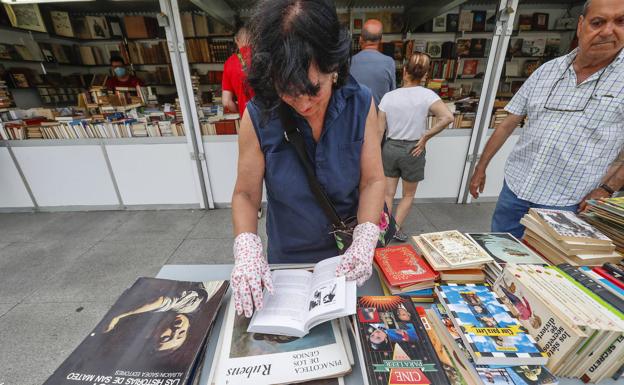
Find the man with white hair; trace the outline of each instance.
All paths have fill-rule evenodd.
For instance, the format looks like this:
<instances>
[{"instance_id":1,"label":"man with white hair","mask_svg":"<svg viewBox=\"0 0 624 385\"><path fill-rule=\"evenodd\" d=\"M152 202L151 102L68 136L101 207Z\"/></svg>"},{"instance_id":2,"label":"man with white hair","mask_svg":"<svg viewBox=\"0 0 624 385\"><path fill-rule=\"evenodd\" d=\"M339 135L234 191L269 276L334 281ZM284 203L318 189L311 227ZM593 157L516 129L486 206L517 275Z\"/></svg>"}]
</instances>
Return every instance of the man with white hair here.
<instances>
[{"instance_id":1,"label":"man with white hair","mask_svg":"<svg viewBox=\"0 0 624 385\"><path fill-rule=\"evenodd\" d=\"M624 186L624 49L624 0L587 0L576 29L580 46L568 54L545 63L531 75L505 108L510 114L496 129L486 145L470 182L470 192L476 199L484 188L488 163L524 118L528 117L527 123L520 131L520 137L506 163L504 184L492 220L492 232L509 232L520 238L525 228L518 222L530 208L549 208L576 211L585 207L585 200L608 197Z\"/></svg>"}]
</instances>

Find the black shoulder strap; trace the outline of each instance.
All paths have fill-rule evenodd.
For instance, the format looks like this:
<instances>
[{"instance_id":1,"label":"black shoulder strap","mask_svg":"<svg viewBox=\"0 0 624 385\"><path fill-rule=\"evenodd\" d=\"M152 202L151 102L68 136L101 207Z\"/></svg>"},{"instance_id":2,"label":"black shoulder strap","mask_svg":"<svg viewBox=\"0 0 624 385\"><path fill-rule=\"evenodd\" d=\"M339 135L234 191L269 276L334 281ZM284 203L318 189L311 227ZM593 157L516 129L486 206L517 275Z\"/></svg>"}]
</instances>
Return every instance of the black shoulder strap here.
<instances>
[{"instance_id":1,"label":"black shoulder strap","mask_svg":"<svg viewBox=\"0 0 624 385\"><path fill-rule=\"evenodd\" d=\"M343 228L344 224L337 212L334 206L318 181L315 174L314 168L305 148L304 138L297 126L293 113L289 106L282 102L279 107L279 115L285 131L286 140L293 145L304 168L310 188L317 201L329 219L336 228Z\"/></svg>"}]
</instances>

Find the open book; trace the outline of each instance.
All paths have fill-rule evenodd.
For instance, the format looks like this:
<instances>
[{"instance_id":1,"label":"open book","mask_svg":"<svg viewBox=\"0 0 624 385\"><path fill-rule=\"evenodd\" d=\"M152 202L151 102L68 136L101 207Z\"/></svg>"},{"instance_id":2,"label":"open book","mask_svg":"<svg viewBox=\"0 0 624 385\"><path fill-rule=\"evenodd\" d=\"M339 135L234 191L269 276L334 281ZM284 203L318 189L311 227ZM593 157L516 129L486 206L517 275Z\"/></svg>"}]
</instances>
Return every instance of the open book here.
<instances>
[{"instance_id":1,"label":"open book","mask_svg":"<svg viewBox=\"0 0 624 385\"><path fill-rule=\"evenodd\" d=\"M346 281L344 276L336 277L335 272L341 257L333 257L317 263L311 272L305 269L291 270L276 270L272 272L275 294L271 295L265 290L262 310L255 312L247 330L248 332L283 335L297 337L305 336L315 326L330 320L356 313L356 281Z\"/></svg>"}]
</instances>

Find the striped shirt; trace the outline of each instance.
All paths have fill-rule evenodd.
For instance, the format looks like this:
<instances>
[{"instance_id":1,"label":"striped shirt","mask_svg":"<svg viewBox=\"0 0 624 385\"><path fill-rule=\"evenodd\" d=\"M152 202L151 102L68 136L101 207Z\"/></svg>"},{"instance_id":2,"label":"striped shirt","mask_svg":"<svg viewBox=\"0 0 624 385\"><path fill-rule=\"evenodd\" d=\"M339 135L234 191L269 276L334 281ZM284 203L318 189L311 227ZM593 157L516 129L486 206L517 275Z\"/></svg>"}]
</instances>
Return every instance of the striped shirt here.
<instances>
[{"instance_id":1,"label":"striped shirt","mask_svg":"<svg viewBox=\"0 0 624 385\"><path fill-rule=\"evenodd\" d=\"M505 179L509 187L519 198L536 204L564 206L577 204L587 194L599 185L609 166L624 147L624 49L609 65L593 74L580 84L576 84L576 74L571 64L575 57L577 49L568 54L550 61L539 67L527 80L504 109L510 113L527 116L527 122L520 132L520 137L507 161L505 169ZM575 112L551 110L584 110Z\"/></svg>"}]
</instances>

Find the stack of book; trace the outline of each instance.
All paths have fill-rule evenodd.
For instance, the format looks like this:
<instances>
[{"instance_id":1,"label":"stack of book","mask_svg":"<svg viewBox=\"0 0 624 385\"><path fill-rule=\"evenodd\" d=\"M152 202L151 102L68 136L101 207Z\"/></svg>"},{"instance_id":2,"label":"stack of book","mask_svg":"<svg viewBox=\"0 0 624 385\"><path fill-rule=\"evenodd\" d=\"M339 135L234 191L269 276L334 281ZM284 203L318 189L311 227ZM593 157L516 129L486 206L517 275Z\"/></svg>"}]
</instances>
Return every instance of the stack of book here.
<instances>
[{"instance_id":1,"label":"stack of book","mask_svg":"<svg viewBox=\"0 0 624 385\"><path fill-rule=\"evenodd\" d=\"M591 290L593 286L582 271L569 265L554 266L522 265L508 264L494 288L504 302L549 357L547 365L548 369L558 376L579 378L585 382L595 383L607 378L619 379L624 370L624 314Z\"/></svg>"},{"instance_id":2,"label":"stack of book","mask_svg":"<svg viewBox=\"0 0 624 385\"><path fill-rule=\"evenodd\" d=\"M490 284L494 283L502 273L504 267L507 263L524 264L549 264L517 239L511 233L466 233L466 236L493 258L492 262L486 264L484 268L485 276L485 281Z\"/></svg>"},{"instance_id":3,"label":"stack of book","mask_svg":"<svg viewBox=\"0 0 624 385\"><path fill-rule=\"evenodd\" d=\"M615 243L617 252L624 253L624 197L611 198L596 200L591 200L587 201L587 209L580 216L610 238Z\"/></svg>"},{"instance_id":4,"label":"stack of book","mask_svg":"<svg viewBox=\"0 0 624 385\"><path fill-rule=\"evenodd\" d=\"M519 222L526 227L524 238L525 242L553 264L568 263L574 266L593 265L598 265L608 262L618 262L622 259L622 255L615 251L615 246L611 240L596 228L572 212L559 210L539 209L531 209Z\"/></svg>"},{"instance_id":5,"label":"stack of book","mask_svg":"<svg viewBox=\"0 0 624 385\"><path fill-rule=\"evenodd\" d=\"M226 114L211 116L200 121L200 127L202 135L236 135L238 132L240 124L240 115L236 112L231 114Z\"/></svg>"},{"instance_id":6,"label":"stack of book","mask_svg":"<svg viewBox=\"0 0 624 385\"><path fill-rule=\"evenodd\" d=\"M11 94L6 83L6 81L2 80L0 80L0 109L10 108L13 104L13 102Z\"/></svg>"},{"instance_id":7,"label":"stack of book","mask_svg":"<svg viewBox=\"0 0 624 385\"><path fill-rule=\"evenodd\" d=\"M80 344L47 380L44 385L65 385L81 383L170 384L189 385L197 383L201 374L208 339L224 296L229 286L228 281L186 282L152 278L139 278L134 285L125 291L103 318Z\"/></svg>"},{"instance_id":8,"label":"stack of book","mask_svg":"<svg viewBox=\"0 0 624 385\"><path fill-rule=\"evenodd\" d=\"M475 121L476 117L475 113L468 112L466 113L455 113L454 116L455 118L453 123L453 127L456 128L473 128Z\"/></svg>"},{"instance_id":9,"label":"stack of book","mask_svg":"<svg viewBox=\"0 0 624 385\"><path fill-rule=\"evenodd\" d=\"M583 286L590 290L590 291L615 308L620 312L624 314L624 283L611 274L609 270L607 270L602 267L591 267L587 266L575 267L568 264L561 264L556 267L563 271Z\"/></svg>"},{"instance_id":10,"label":"stack of book","mask_svg":"<svg viewBox=\"0 0 624 385\"><path fill-rule=\"evenodd\" d=\"M412 238L420 252L432 268L439 273L441 281L449 283L470 282L470 283L483 282L485 278L484 265L493 262L492 257L457 230L432 233L426 233Z\"/></svg>"},{"instance_id":11,"label":"stack of book","mask_svg":"<svg viewBox=\"0 0 624 385\"><path fill-rule=\"evenodd\" d=\"M410 245L401 245L399 246L392 246L376 249L374 259L374 265L377 270L383 290L386 295L400 294L410 296L414 302L433 302L433 287L438 275Z\"/></svg>"}]
</instances>

